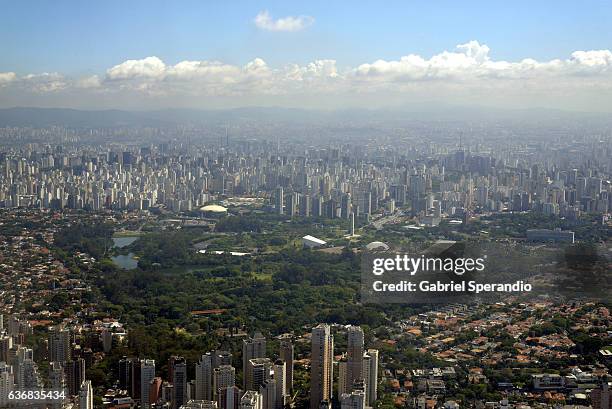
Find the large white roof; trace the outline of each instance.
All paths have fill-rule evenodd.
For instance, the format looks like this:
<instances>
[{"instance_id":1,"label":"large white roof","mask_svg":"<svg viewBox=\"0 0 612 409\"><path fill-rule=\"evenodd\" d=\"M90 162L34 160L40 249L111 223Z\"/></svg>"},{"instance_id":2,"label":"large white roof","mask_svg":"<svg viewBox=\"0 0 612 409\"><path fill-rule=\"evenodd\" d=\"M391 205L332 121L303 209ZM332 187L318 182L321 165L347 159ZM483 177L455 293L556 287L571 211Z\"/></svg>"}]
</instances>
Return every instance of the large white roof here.
<instances>
[{"instance_id":1,"label":"large white roof","mask_svg":"<svg viewBox=\"0 0 612 409\"><path fill-rule=\"evenodd\" d=\"M323 245L327 243L326 242L322 240L310 235L307 235L302 238L303 240L307 240L315 243Z\"/></svg>"},{"instance_id":2,"label":"large white roof","mask_svg":"<svg viewBox=\"0 0 612 409\"><path fill-rule=\"evenodd\" d=\"M224 207L219 205L211 204L212 205L207 205L200 208L200 211L207 212L213 212L218 213L227 212L227 208Z\"/></svg>"},{"instance_id":3,"label":"large white roof","mask_svg":"<svg viewBox=\"0 0 612 409\"><path fill-rule=\"evenodd\" d=\"M382 242L378 241L374 241L366 245L367 250L371 251L378 250L382 250L384 251L389 250L389 246L386 244Z\"/></svg>"}]
</instances>

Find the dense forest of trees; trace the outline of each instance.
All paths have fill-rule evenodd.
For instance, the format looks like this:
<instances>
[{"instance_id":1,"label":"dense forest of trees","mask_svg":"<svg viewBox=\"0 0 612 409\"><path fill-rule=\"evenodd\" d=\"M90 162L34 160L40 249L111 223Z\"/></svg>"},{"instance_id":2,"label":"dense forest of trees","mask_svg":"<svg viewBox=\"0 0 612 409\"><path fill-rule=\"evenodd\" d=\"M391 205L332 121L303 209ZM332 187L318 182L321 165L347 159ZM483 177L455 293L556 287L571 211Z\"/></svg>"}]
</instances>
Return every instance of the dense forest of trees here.
<instances>
[{"instance_id":1,"label":"dense forest of trees","mask_svg":"<svg viewBox=\"0 0 612 409\"><path fill-rule=\"evenodd\" d=\"M92 223L83 222L77 223L70 226L63 228L60 233L55 236L55 245L67 252L73 253L76 252L84 252L89 254L97 259L104 257L108 251L113 246L112 242L113 226L107 223Z\"/></svg>"}]
</instances>

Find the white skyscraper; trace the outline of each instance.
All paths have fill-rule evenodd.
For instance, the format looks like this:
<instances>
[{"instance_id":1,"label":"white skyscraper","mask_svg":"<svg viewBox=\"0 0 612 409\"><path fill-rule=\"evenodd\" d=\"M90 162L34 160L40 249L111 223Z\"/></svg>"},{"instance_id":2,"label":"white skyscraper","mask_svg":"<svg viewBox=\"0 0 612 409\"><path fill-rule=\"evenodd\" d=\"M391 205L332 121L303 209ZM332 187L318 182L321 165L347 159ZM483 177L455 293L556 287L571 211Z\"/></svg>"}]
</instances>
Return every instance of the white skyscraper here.
<instances>
[{"instance_id":1,"label":"white skyscraper","mask_svg":"<svg viewBox=\"0 0 612 409\"><path fill-rule=\"evenodd\" d=\"M288 396L288 392L286 383L286 363L281 359L275 361L273 368L276 391L275 394L275 408L280 409L284 407L287 401Z\"/></svg>"},{"instance_id":2,"label":"white skyscraper","mask_svg":"<svg viewBox=\"0 0 612 409\"><path fill-rule=\"evenodd\" d=\"M79 393L79 409L94 409L93 400L93 391L91 381L84 381L81 386Z\"/></svg>"}]
</instances>

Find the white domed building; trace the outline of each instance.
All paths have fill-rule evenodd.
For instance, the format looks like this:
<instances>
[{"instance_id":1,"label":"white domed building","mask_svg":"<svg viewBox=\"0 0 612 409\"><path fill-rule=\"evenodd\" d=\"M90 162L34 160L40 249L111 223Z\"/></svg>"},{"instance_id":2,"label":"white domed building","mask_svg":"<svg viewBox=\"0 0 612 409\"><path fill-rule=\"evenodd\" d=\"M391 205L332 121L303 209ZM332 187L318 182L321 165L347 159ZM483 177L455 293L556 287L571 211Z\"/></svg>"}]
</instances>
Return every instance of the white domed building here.
<instances>
[{"instance_id":1,"label":"white domed building","mask_svg":"<svg viewBox=\"0 0 612 409\"><path fill-rule=\"evenodd\" d=\"M203 217L221 217L226 215L228 211L225 207L218 205L214 204L210 204L204 206L199 209Z\"/></svg>"},{"instance_id":2,"label":"white domed building","mask_svg":"<svg viewBox=\"0 0 612 409\"><path fill-rule=\"evenodd\" d=\"M372 251L370 252L379 251L387 251L391 248L388 245L382 242L378 241L375 241L370 243L365 246L367 251Z\"/></svg>"}]
</instances>

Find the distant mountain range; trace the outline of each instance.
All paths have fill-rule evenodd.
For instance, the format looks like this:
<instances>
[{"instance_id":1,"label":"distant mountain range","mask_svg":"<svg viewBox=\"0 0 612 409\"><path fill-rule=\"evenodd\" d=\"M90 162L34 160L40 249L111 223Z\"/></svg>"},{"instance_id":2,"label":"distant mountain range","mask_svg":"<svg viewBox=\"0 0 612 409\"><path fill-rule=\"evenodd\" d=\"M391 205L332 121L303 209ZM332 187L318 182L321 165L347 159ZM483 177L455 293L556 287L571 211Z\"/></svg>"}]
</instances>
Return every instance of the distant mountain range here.
<instances>
[{"instance_id":1,"label":"distant mountain range","mask_svg":"<svg viewBox=\"0 0 612 409\"><path fill-rule=\"evenodd\" d=\"M0 109L0 126L25 126L42 127L56 125L70 127L96 127L149 126L153 127L183 125L221 124L229 122L252 121L312 121L335 116L336 112L316 111L285 108L242 108L219 110L171 109L147 111L103 110L81 110L61 108L42 108L14 107L16 108Z\"/></svg>"},{"instance_id":2,"label":"distant mountain range","mask_svg":"<svg viewBox=\"0 0 612 409\"><path fill-rule=\"evenodd\" d=\"M251 121L275 122L316 123L344 123L359 124L390 121L417 121L440 120L444 121L513 120L532 122L550 122L555 123L580 120L587 120L599 123L612 122L612 114L571 112L543 109L506 110L439 106L435 107L422 105L409 107L403 110L383 110L349 109L333 111L270 107L250 107L220 110L173 109L146 111L102 110L80 110L64 108L40 108L20 107L0 109L0 126L31 127L63 126L75 128L106 127L137 127L141 126L162 127L181 125L218 125Z\"/></svg>"}]
</instances>

